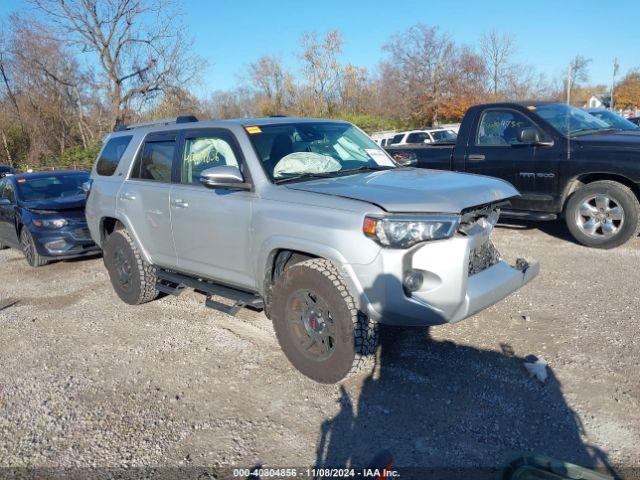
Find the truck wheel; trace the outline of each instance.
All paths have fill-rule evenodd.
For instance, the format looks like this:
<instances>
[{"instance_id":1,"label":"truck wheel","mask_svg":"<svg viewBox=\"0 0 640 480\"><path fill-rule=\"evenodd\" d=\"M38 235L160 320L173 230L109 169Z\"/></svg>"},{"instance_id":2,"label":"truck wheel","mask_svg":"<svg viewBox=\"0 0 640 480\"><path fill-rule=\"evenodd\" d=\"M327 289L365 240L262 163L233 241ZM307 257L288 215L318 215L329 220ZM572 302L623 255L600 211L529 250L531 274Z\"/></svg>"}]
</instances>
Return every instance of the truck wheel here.
<instances>
[{"instance_id":1,"label":"truck wheel","mask_svg":"<svg viewBox=\"0 0 640 480\"><path fill-rule=\"evenodd\" d=\"M640 209L640 204L634 193L626 186L614 181L596 181L582 187L572 194L567 203L565 213L565 220L568 228L575 239L582 244L591 247L607 249L616 247L625 243L638 232Z\"/></svg>"},{"instance_id":2,"label":"truck wheel","mask_svg":"<svg viewBox=\"0 0 640 480\"><path fill-rule=\"evenodd\" d=\"M27 228L23 227L20 233L20 242L22 251L28 264L32 267L38 267L46 265L49 261L47 259L39 254L36 248L35 243L31 234Z\"/></svg>"},{"instance_id":3,"label":"truck wheel","mask_svg":"<svg viewBox=\"0 0 640 480\"><path fill-rule=\"evenodd\" d=\"M135 245L129 233L125 230L116 230L106 240L104 246L104 262L107 269L114 289L121 300L128 304L133 305L146 303L155 299L159 293L156 287L157 283L156 268L145 261Z\"/></svg>"},{"instance_id":4,"label":"truck wheel","mask_svg":"<svg viewBox=\"0 0 640 480\"><path fill-rule=\"evenodd\" d=\"M277 338L285 354L294 367L309 378L322 383L335 383L373 365L377 338L377 324L358 311L356 303L340 273L330 261L323 259L312 259L294 265L283 272L274 285L272 303L272 317Z\"/></svg>"}]
</instances>

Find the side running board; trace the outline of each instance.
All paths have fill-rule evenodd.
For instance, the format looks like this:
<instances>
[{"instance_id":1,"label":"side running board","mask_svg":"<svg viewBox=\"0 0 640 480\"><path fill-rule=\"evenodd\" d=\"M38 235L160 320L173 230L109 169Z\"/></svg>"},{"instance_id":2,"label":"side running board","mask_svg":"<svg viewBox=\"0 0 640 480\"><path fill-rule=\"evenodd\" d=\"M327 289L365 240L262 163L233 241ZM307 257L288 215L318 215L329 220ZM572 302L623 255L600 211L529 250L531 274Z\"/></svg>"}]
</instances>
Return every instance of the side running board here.
<instances>
[{"instance_id":1,"label":"side running board","mask_svg":"<svg viewBox=\"0 0 640 480\"><path fill-rule=\"evenodd\" d=\"M203 279L192 277L161 269L158 269L157 275L158 279L157 288L160 292L177 296L186 288L191 288L198 292L206 295L205 306L221 311L230 315L235 316L241 309L246 307L257 310L262 310L264 307L264 303L261 297L253 293L222 285ZM225 305L212 299L213 294L214 295L229 299L235 302L232 306Z\"/></svg>"},{"instance_id":2,"label":"side running board","mask_svg":"<svg viewBox=\"0 0 640 480\"><path fill-rule=\"evenodd\" d=\"M553 213L541 212L520 211L508 210L502 210L500 216L501 219L506 218L526 220L539 221L549 221L558 219L558 214Z\"/></svg>"}]
</instances>

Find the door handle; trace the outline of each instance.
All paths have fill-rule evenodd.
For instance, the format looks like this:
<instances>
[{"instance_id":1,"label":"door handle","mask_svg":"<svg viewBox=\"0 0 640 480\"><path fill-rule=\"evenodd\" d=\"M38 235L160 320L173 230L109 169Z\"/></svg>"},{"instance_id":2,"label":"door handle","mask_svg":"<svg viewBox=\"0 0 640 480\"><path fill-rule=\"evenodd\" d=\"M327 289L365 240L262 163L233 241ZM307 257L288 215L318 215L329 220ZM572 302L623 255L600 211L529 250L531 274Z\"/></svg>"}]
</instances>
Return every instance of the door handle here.
<instances>
[{"instance_id":1,"label":"door handle","mask_svg":"<svg viewBox=\"0 0 640 480\"><path fill-rule=\"evenodd\" d=\"M171 205L178 208L187 208L189 207L189 203L181 199L175 199L171 201Z\"/></svg>"},{"instance_id":2,"label":"door handle","mask_svg":"<svg viewBox=\"0 0 640 480\"><path fill-rule=\"evenodd\" d=\"M120 195L120 199L123 200L134 200L136 199L136 195L129 192L125 192Z\"/></svg>"},{"instance_id":3,"label":"door handle","mask_svg":"<svg viewBox=\"0 0 640 480\"><path fill-rule=\"evenodd\" d=\"M471 154L473 155L468 155L467 158L470 161L481 161L485 160L485 155L479 154Z\"/></svg>"}]
</instances>

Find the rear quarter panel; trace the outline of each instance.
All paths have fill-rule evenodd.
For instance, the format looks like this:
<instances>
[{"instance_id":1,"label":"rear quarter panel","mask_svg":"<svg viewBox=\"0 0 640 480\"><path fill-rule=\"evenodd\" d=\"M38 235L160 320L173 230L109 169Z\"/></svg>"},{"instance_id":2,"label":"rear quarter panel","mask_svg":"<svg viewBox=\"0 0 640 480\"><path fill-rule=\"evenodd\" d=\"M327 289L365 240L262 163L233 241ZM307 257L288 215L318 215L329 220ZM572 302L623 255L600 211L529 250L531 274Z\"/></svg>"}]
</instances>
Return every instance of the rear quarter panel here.
<instances>
[{"instance_id":1,"label":"rear quarter panel","mask_svg":"<svg viewBox=\"0 0 640 480\"><path fill-rule=\"evenodd\" d=\"M97 161L100 157L101 151L94 163L91 173L92 187L86 206L86 215L88 227L95 243L101 247L101 220L106 217L118 218L117 213L117 201L120 188L127 177L132 164L146 132L126 131L121 135L130 135L132 138L123 154L114 174L110 176L97 175L96 168ZM104 138L103 149L107 140L117 135L112 134Z\"/></svg>"}]
</instances>

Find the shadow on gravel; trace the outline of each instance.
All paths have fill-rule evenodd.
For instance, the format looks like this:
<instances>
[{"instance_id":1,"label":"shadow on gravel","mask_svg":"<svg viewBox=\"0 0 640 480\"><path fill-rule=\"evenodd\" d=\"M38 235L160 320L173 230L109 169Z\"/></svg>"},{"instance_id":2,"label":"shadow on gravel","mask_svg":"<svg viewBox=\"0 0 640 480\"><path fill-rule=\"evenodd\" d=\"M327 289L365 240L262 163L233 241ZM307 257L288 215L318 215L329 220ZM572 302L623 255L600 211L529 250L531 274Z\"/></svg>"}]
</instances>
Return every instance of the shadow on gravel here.
<instances>
[{"instance_id":1,"label":"shadow on gravel","mask_svg":"<svg viewBox=\"0 0 640 480\"><path fill-rule=\"evenodd\" d=\"M515 219L503 219L498 223L498 227L507 229L520 230L538 230L545 234L556 238L560 240L568 241L577 245L581 245L572 237L563 220L537 221L539 222Z\"/></svg>"},{"instance_id":2,"label":"shadow on gravel","mask_svg":"<svg viewBox=\"0 0 640 480\"><path fill-rule=\"evenodd\" d=\"M339 414L322 424L318 442L316 467L369 467L375 456L387 451L392 455L395 467L416 467L437 470L444 474L450 468L479 476L481 469L500 469L520 454L535 452L590 468L604 468L615 475L605 453L593 446L583 443L581 438L582 426L580 420L564 400L561 385L551 369L544 385L528 376L523 364L524 359L516 356L509 345L502 345L502 352L489 351L432 339L425 328L401 328L383 327L377 364L372 374L364 380L357 403L342 385Z\"/></svg>"}]
</instances>

